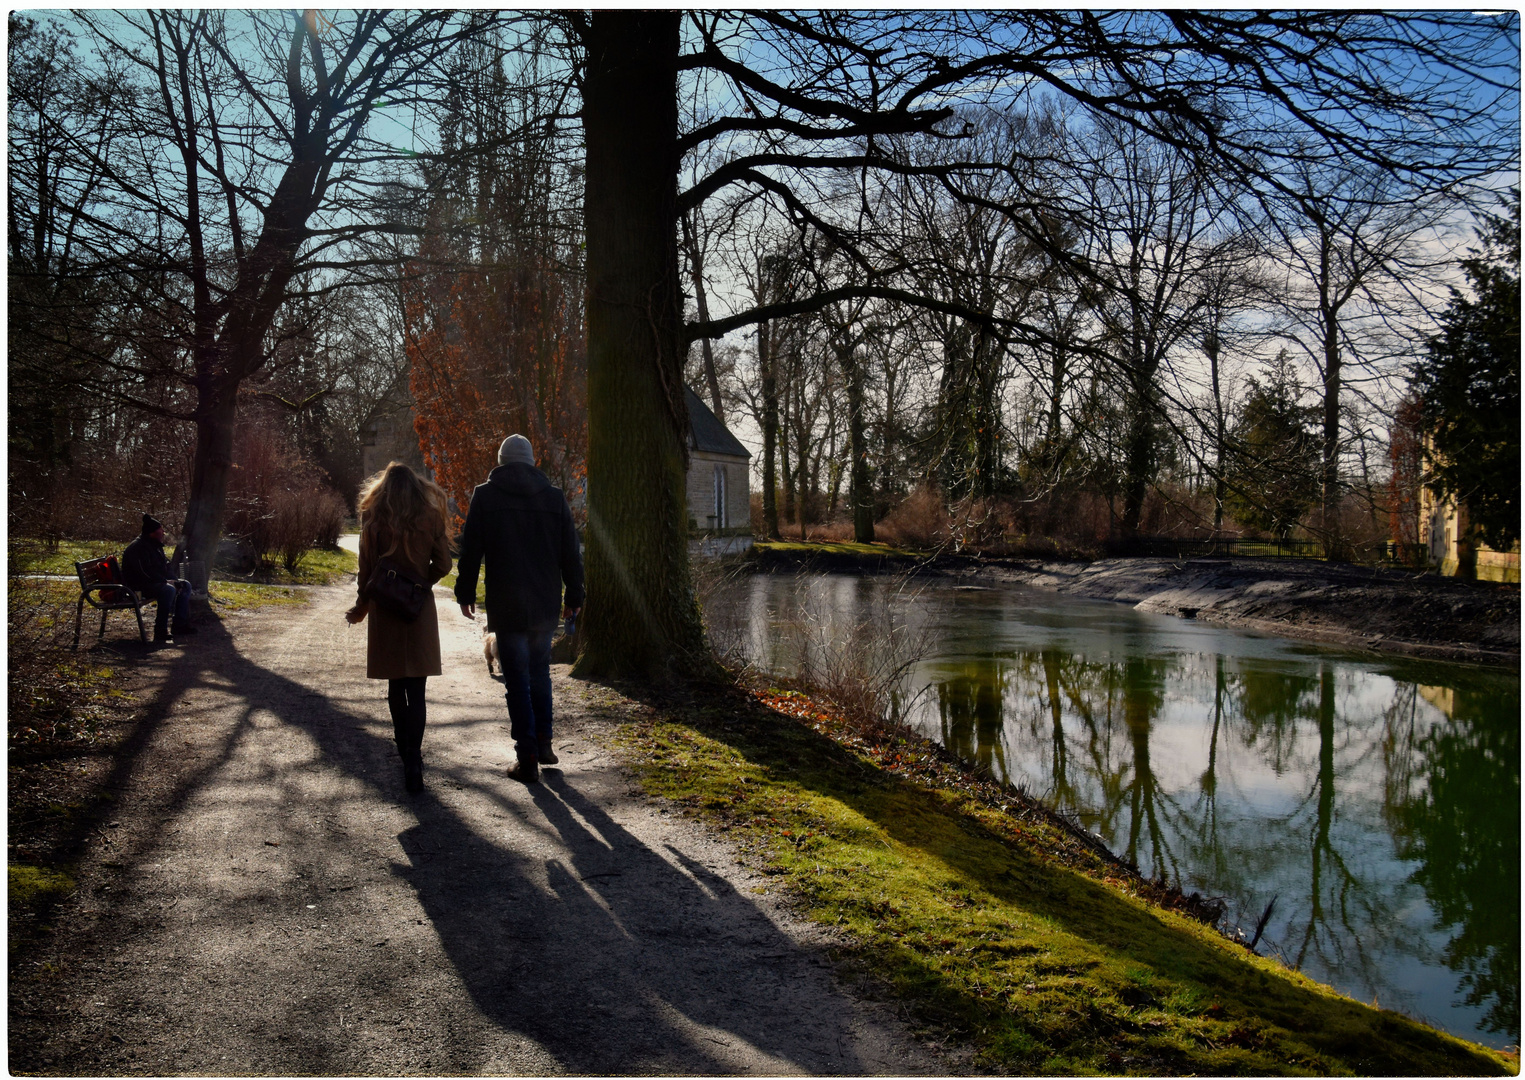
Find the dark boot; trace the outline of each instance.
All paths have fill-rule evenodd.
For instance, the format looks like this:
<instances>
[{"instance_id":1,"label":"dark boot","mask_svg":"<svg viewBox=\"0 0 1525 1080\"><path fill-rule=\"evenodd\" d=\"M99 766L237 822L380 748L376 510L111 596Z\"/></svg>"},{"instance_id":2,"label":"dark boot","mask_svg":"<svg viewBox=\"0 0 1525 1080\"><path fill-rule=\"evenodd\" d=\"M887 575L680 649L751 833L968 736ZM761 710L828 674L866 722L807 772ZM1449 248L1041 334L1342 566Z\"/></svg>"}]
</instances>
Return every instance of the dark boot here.
<instances>
[{"instance_id":1,"label":"dark boot","mask_svg":"<svg viewBox=\"0 0 1525 1080\"><path fill-rule=\"evenodd\" d=\"M424 786L422 776L422 745L426 724L426 706L423 696L423 690L421 685L410 700L409 751L407 759L410 763L411 770L405 778L408 792L415 794L422 791Z\"/></svg>"},{"instance_id":2,"label":"dark boot","mask_svg":"<svg viewBox=\"0 0 1525 1080\"><path fill-rule=\"evenodd\" d=\"M422 774L421 756L414 756L410 758L405 758L403 762L405 788L408 793L413 794L421 793L424 789Z\"/></svg>"},{"instance_id":3,"label":"dark boot","mask_svg":"<svg viewBox=\"0 0 1525 1080\"><path fill-rule=\"evenodd\" d=\"M516 765L510 768L507 774L509 778L516 780L527 785L537 783L539 779L539 764L536 756L519 753Z\"/></svg>"},{"instance_id":4,"label":"dark boot","mask_svg":"<svg viewBox=\"0 0 1525 1080\"><path fill-rule=\"evenodd\" d=\"M538 763L544 765L555 765L559 763L559 759L555 753L550 738L538 742L537 751Z\"/></svg>"}]
</instances>

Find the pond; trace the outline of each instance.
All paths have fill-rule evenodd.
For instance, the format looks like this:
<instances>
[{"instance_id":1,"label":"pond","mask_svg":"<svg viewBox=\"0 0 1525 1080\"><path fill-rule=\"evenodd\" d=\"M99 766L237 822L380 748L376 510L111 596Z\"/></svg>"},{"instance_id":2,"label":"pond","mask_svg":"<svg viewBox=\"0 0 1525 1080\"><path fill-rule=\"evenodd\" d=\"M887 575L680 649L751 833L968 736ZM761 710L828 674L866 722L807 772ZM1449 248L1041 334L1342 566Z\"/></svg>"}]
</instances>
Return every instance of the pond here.
<instances>
[{"instance_id":1,"label":"pond","mask_svg":"<svg viewBox=\"0 0 1525 1080\"><path fill-rule=\"evenodd\" d=\"M795 673L802 662L821 668L856 648L907 663L902 700L907 721L963 758L1078 818L1143 872L1228 901L1229 923L1251 928L1275 898L1259 949L1354 997L1403 1012L1459 1035L1498 1047L1519 1044L1520 879L1519 674L1355 653L1011 585L983 588L856 575L758 575L729 582L706 603L712 638L775 673Z\"/></svg>"}]
</instances>

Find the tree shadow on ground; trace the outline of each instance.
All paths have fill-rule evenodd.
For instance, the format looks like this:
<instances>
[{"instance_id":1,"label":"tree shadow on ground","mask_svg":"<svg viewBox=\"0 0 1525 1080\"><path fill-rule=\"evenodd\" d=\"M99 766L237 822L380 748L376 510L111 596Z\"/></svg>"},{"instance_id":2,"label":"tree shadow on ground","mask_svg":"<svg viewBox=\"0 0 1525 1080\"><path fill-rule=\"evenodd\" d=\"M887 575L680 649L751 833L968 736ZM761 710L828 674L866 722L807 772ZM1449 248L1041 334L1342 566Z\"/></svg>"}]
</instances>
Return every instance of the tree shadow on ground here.
<instances>
[{"instance_id":1,"label":"tree shadow on ground","mask_svg":"<svg viewBox=\"0 0 1525 1080\"><path fill-rule=\"evenodd\" d=\"M737 1072L741 1043L770 1056L773 1070L860 1074L885 1070L843 1045L850 1007L819 1008L830 980L815 955L780 931L760 907L690 859L665 857L616 822L568 776L549 769L527 808L500 771L436 766L430 771L434 791L405 804L417 821L397 836L409 862L392 870L409 883L465 991L492 1026L536 1040L568 1073ZM377 853L353 818L356 807L402 799L391 740L380 735L375 687L316 671L311 686L247 658L222 623L205 622L195 642L168 660L164 681L122 747L106 789L120 795L132 788L161 828L142 828L110 854L124 877L164 856L174 821L188 813L224 815L227 834L238 838L230 868L199 868L214 879L198 884L201 934L249 950L226 978L246 981L248 964L264 964L291 988L284 1000L247 1002L227 1040L244 1046L260 1072L353 1073L360 1064L340 1012L356 988L324 981L334 957L268 929L274 915L299 921L344 880L361 880ZM125 886L104 901L88 934L122 943L150 941L166 931L160 913L137 910ZM183 999L178 1007L136 1013L149 1038L184 1039L184 1061L195 1060L194 1029L215 1019L216 1004ZM166 766L164 728L189 711L206 713L182 759ZM249 807L280 807L283 835L270 847L247 833ZM383 964L387 951L335 935L327 948L351 952L350 965ZM284 766L253 751L299 733L312 741ZM24 1068L48 1052L12 1026L12 1068ZM325 804L313 781L330 770L339 773L339 793ZM101 823L82 822L70 844L80 859ZM486 715L452 722L502 724L501 704ZM463 1046L452 1070L483 1066ZM817 992L806 1015L797 1002L807 984ZM511 835L486 834L500 818ZM241 1070L236 1053L222 1068ZM226 963L199 958L191 967Z\"/></svg>"}]
</instances>

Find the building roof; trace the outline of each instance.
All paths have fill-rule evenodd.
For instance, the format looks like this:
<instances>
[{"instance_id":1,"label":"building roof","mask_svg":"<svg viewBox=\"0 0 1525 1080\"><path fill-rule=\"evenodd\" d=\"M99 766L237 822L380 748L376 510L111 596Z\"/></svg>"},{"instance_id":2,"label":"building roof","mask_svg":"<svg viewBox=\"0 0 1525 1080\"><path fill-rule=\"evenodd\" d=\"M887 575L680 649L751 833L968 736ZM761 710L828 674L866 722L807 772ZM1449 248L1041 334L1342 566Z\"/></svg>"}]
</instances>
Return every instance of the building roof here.
<instances>
[{"instance_id":1,"label":"building roof","mask_svg":"<svg viewBox=\"0 0 1525 1080\"><path fill-rule=\"evenodd\" d=\"M691 428L691 445L694 450L749 459L751 455L746 449L693 391L685 385L684 390Z\"/></svg>"}]
</instances>

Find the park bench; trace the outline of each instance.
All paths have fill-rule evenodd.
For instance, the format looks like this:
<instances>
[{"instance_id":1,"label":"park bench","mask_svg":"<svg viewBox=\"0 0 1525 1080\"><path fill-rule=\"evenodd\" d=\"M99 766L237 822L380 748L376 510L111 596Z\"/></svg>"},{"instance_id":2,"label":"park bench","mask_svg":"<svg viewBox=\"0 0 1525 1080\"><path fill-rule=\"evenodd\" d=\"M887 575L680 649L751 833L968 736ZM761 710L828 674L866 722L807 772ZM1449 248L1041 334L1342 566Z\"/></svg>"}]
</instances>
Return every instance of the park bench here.
<instances>
[{"instance_id":1,"label":"park bench","mask_svg":"<svg viewBox=\"0 0 1525 1080\"><path fill-rule=\"evenodd\" d=\"M141 642L147 644L147 639L141 611L144 602L133 589L124 584L118 556L111 555L75 563L81 589L81 594L77 606L74 648L79 646L83 609L87 602L102 612L98 640L103 638L108 611L132 609L137 619Z\"/></svg>"}]
</instances>

